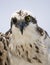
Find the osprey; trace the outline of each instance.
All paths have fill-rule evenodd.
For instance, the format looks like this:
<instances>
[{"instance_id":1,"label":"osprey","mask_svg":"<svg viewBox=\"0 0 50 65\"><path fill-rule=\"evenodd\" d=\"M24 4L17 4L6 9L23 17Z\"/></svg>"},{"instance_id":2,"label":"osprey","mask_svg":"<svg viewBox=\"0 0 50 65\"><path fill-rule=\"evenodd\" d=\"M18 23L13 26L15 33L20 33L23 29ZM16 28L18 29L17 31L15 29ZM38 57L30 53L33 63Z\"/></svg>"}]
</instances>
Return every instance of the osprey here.
<instances>
[{"instance_id":1,"label":"osprey","mask_svg":"<svg viewBox=\"0 0 50 65\"><path fill-rule=\"evenodd\" d=\"M19 11L18 11L12 14L10 21L11 23L10 28L5 34L6 37L8 37L9 43L7 47L8 47L7 50L8 51L9 65L49 65L48 56L50 55L48 55L49 53L48 48L49 48L48 44L50 43L50 38L46 31L39 27L37 23L37 20L31 15L29 11L21 10Z\"/></svg>"}]
</instances>

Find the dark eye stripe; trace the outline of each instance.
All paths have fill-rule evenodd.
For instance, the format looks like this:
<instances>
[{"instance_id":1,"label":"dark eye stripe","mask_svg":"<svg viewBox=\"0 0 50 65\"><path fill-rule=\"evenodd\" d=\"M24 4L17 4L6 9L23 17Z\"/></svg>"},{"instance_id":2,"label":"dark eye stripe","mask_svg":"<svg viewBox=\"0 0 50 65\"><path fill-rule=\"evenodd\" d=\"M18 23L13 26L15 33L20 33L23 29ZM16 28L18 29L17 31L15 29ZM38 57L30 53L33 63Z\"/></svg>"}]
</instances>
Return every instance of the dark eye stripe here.
<instances>
[{"instance_id":1,"label":"dark eye stripe","mask_svg":"<svg viewBox=\"0 0 50 65\"><path fill-rule=\"evenodd\" d=\"M31 16L32 21L35 25L37 22L37 20L33 17Z\"/></svg>"},{"instance_id":2,"label":"dark eye stripe","mask_svg":"<svg viewBox=\"0 0 50 65\"><path fill-rule=\"evenodd\" d=\"M36 24L37 22L37 20L33 17L29 15L25 17L25 21L28 22L33 22L33 24Z\"/></svg>"},{"instance_id":3,"label":"dark eye stripe","mask_svg":"<svg viewBox=\"0 0 50 65\"><path fill-rule=\"evenodd\" d=\"M12 17L12 22L15 24L17 22L17 18L15 16L13 19Z\"/></svg>"}]
</instances>

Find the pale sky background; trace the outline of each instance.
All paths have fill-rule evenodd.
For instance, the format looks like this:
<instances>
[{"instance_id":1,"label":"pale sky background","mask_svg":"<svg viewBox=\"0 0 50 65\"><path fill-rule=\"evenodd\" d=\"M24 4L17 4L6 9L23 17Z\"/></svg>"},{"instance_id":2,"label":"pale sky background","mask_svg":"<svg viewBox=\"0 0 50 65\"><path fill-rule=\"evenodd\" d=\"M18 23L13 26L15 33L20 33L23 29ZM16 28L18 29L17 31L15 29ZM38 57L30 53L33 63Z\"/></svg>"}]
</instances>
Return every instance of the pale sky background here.
<instances>
[{"instance_id":1,"label":"pale sky background","mask_svg":"<svg viewBox=\"0 0 50 65\"><path fill-rule=\"evenodd\" d=\"M0 32L6 32L10 27L10 17L13 12L21 9L27 10L32 12L33 16L37 19L38 25L48 32L49 36L50 34L50 0L0 0Z\"/></svg>"}]
</instances>

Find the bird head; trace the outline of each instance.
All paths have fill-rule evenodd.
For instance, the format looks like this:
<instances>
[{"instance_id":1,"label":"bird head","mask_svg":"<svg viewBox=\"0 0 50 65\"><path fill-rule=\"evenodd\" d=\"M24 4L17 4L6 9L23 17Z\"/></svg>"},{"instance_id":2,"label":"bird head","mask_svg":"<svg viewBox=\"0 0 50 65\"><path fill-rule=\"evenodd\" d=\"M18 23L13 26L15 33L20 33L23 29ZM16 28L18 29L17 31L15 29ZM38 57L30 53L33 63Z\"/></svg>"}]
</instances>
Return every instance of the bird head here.
<instances>
[{"instance_id":1,"label":"bird head","mask_svg":"<svg viewBox=\"0 0 50 65\"><path fill-rule=\"evenodd\" d=\"M35 18L30 14L30 12L23 10L19 10L21 11L18 11L12 14L11 19L11 28L14 32L15 29L17 31L18 29L23 36L23 34L25 29L31 24L31 27L33 24L33 26L37 24L37 22Z\"/></svg>"}]
</instances>

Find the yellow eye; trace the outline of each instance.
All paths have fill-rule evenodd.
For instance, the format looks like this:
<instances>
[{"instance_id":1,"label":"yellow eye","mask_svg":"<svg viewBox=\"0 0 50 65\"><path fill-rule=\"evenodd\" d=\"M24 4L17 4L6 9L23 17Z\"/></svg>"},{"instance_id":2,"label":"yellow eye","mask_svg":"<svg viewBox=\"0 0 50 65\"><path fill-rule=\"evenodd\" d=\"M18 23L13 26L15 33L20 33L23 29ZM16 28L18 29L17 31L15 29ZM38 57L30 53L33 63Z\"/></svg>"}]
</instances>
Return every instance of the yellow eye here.
<instances>
[{"instance_id":1,"label":"yellow eye","mask_svg":"<svg viewBox=\"0 0 50 65\"><path fill-rule=\"evenodd\" d=\"M26 16L25 19L27 22L30 22L30 15L28 16Z\"/></svg>"}]
</instances>

